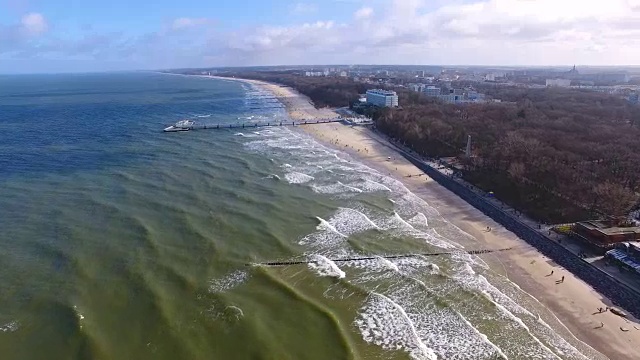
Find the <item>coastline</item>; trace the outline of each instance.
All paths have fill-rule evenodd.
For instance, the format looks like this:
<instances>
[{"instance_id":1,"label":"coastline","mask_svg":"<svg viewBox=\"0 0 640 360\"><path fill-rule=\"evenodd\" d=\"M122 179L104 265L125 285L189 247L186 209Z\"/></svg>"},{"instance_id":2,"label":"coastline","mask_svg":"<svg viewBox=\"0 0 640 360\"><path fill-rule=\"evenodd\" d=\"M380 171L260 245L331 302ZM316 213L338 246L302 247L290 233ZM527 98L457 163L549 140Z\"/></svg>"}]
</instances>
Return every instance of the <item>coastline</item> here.
<instances>
[{"instance_id":1,"label":"coastline","mask_svg":"<svg viewBox=\"0 0 640 360\"><path fill-rule=\"evenodd\" d=\"M399 154L395 148L382 136L366 128L348 126L340 124L319 124L300 128L326 145L345 151L358 160L401 181L407 188L436 208L445 219L473 236L481 247L517 247L515 251L491 255L484 255L483 259L490 264L492 270L508 278L537 299L553 318L548 323L572 344L579 341L612 359L636 359L640 353L633 344L640 343L640 332L633 327L638 321L630 322L611 313L594 314L599 307L611 306L609 300L603 297L587 284L540 253L534 248L450 191L426 176L414 176L423 172ZM207 76L224 80L247 82L271 92L284 104L291 119L295 120L334 117L335 113L329 109L316 109L308 98L287 87L255 80ZM555 283L562 276L566 277L564 283ZM491 227L492 231L486 232L486 227ZM606 325L601 328L596 328L602 323ZM631 329L623 333L622 328ZM554 276L548 276L553 270Z\"/></svg>"}]
</instances>

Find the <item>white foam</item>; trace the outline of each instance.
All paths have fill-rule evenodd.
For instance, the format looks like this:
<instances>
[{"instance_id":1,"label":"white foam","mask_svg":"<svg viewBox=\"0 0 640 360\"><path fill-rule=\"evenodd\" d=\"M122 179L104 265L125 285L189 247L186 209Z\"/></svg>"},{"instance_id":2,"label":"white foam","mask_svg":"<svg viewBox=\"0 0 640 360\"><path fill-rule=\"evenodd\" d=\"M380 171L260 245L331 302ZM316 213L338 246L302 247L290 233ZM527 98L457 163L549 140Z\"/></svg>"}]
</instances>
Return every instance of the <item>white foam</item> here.
<instances>
[{"instance_id":1,"label":"white foam","mask_svg":"<svg viewBox=\"0 0 640 360\"><path fill-rule=\"evenodd\" d=\"M425 214L421 213L419 213L407 221L410 223L415 225L413 226L424 227L429 227L428 220Z\"/></svg>"},{"instance_id":2,"label":"white foam","mask_svg":"<svg viewBox=\"0 0 640 360\"><path fill-rule=\"evenodd\" d=\"M82 315L75 304L73 307L75 313L79 320L83 320L84 318L83 313Z\"/></svg>"},{"instance_id":3,"label":"white foam","mask_svg":"<svg viewBox=\"0 0 640 360\"><path fill-rule=\"evenodd\" d=\"M398 213L394 211L394 219L399 223L408 228L408 229L415 230L415 228L409 223L403 219L402 218Z\"/></svg>"},{"instance_id":4,"label":"white foam","mask_svg":"<svg viewBox=\"0 0 640 360\"><path fill-rule=\"evenodd\" d=\"M348 236L341 233L331 224L325 220L319 217L315 217L320 221L320 223L317 227L318 230L322 230L326 229L331 231L336 234L342 237L347 238Z\"/></svg>"},{"instance_id":5,"label":"white foam","mask_svg":"<svg viewBox=\"0 0 640 360\"><path fill-rule=\"evenodd\" d=\"M285 174L285 178L289 183L296 184L301 184L306 183L312 180L314 180L314 177L303 173L297 172L292 172Z\"/></svg>"},{"instance_id":6,"label":"white foam","mask_svg":"<svg viewBox=\"0 0 640 360\"><path fill-rule=\"evenodd\" d=\"M377 259L386 267L391 270L396 272L400 272L400 270L396 264L389 260L385 258L380 256L376 256Z\"/></svg>"},{"instance_id":7,"label":"white foam","mask_svg":"<svg viewBox=\"0 0 640 360\"><path fill-rule=\"evenodd\" d=\"M500 304L492 300L490 295L486 293L485 294L496 306L505 316L513 321L522 327L539 346L544 349L547 354L552 356L554 359L563 360L559 356L554 353L551 349L544 344L534 335L526 324L520 318L516 316Z\"/></svg>"},{"instance_id":8,"label":"white foam","mask_svg":"<svg viewBox=\"0 0 640 360\"><path fill-rule=\"evenodd\" d=\"M315 271L321 276L327 276L337 278L344 278L347 274L339 268L333 261L322 255L315 254L310 256L312 262L308 263L309 268Z\"/></svg>"},{"instance_id":9,"label":"white foam","mask_svg":"<svg viewBox=\"0 0 640 360\"><path fill-rule=\"evenodd\" d=\"M232 305L225 307L225 311L229 310L231 312L235 314L236 320L238 320L243 317L244 317L244 313L242 309L236 306Z\"/></svg>"},{"instance_id":10,"label":"white foam","mask_svg":"<svg viewBox=\"0 0 640 360\"><path fill-rule=\"evenodd\" d=\"M502 351L499 347L490 341L486 335L481 332L470 323L463 315L458 312L456 312L458 315L467 326L471 329L489 345L493 348L498 355L503 359L508 360L508 358Z\"/></svg>"},{"instance_id":11,"label":"white foam","mask_svg":"<svg viewBox=\"0 0 640 360\"><path fill-rule=\"evenodd\" d=\"M262 178L265 179L275 179L279 180L281 179L279 175L275 174L270 174L267 176Z\"/></svg>"},{"instance_id":12,"label":"white foam","mask_svg":"<svg viewBox=\"0 0 640 360\"><path fill-rule=\"evenodd\" d=\"M0 327L0 331L5 332L14 332L18 330L19 328L19 322L17 321L12 321L10 322L5 324L1 326Z\"/></svg>"},{"instance_id":13,"label":"white foam","mask_svg":"<svg viewBox=\"0 0 640 360\"><path fill-rule=\"evenodd\" d=\"M312 188L315 192L323 194L331 194L352 193L362 193L363 191L355 187L348 185L342 183L342 182L338 182L330 185L312 186Z\"/></svg>"},{"instance_id":14,"label":"white foam","mask_svg":"<svg viewBox=\"0 0 640 360\"><path fill-rule=\"evenodd\" d=\"M401 306L386 296L375 292L372 292L365 306L361 311L355 322L366 342L373 343L381 347L386 350L403 350L409 353L411 358L419 360L437 360L437 357L433 350L428 347L424 344L417 331L412 320Z\"/></svg>"},{"instance_id":15,"label":"white foam","mask_svg":"<svg viewBox=\"0 0 640 360\"><path fill-rule=\"evenodd\" d=\"M226 291L231 289L237 286L243 282L248 278L248 273L240 270L237 270L223 277L218 279L214 279L210 280L209 285L209 292L214 293L218 293Z\"/></svg>"},{"instance_id":16,"label":"white foam","mask_svg":"<svg viewBox=\"0 0 640 360\"><path fill-rule=\"evenodd\" d=\"M337 212L333 215L329 221L334 227L343 234L349 235L360 232L373 229L379 229L379 227L365 214L355 209L349 208L339 208Z\"/></svg>"},{"instance_id":17,"label":"white foam","mask_svg":"<svg viewBox=\"0 0 640 360\"><path fill-rule=\"evenodd\" d=\"M240 136L244 137L246 135L244 133L240 132L233 134L236 136Z\"/></svg>"},{"instance_id":18,"label":"white foam","mask_svg":"<svg viewBox=\"0 0 640 360\"><path fill-rule=\"evenodd\" d=\"M353 186L347 185L339 181L338 184L343 187L349 190L354 192L361 193L364 191L360 189Z\"/></svg>"},{"instance_id":19,"label":"white foam","mask_svg":"<svg viewBox=\"0 0 640 360\"><path fill-rule=\"evenodd\" d=\"M392 190L388 187L383 184L380 183L372 180L367 179L362 186L363 190L370 192L381 191L385 191L392 192Z\"/></svg>"}]
</instances>

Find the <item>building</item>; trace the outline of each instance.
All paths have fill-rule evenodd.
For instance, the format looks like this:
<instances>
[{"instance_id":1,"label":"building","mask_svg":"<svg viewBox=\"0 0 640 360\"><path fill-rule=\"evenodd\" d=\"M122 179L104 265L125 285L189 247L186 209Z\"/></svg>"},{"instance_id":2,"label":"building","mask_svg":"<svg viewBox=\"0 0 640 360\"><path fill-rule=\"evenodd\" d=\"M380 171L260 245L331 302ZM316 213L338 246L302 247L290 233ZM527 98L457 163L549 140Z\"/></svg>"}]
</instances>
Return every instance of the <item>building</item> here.
<instances>
[{"instance_id":1,"label":"building","mask_svg":"<svg viewBox=\"0 0 640 360\"><path fill-rule=\"evenodd\" d=\"M620 224L613 221L598 221L594 220L575 223L571 229L571 235L578 239L586 242L600 249L607 249L612 248L617 244L625 242L640 241L640 227L634 226L626 226L626 224Z\"/></svg>"},{"instance_id":2,"label":"building","mask_svg":"<svg viewBox=\"0 0 640 360\"><path fill-rule=\"evenodd\" d=\"M464 101L464 97L465 96L452 93L451 93L443 95L439 95L438 98L442 101L446 103L454 104L459 103Z\"/></svg>"},{"instance_id":3,"label":"building","mask_svg":"<svg viewBox=\"0 0 640 360\"><path fill-rule=\"evenodd\" d=\"M426 96L435 97L439 96L441 93L441 88L434 86L426 86L423 91Z\"/></svg>"},{"instance_id":4,"label":"building","mask_svg":"<svg viewBox=\"0 0 640 360\"><path fill-rule=\"evenodd\" d=\"M549 87L570 87L571 83L571 79L546 79L546 86Z\"/></svg>"},{"instance_id":5,"label":"building","mask_svg":"<svg viewBox=\"0 0 640 360\"><path fill-rule=\"evenodd\" d=\"M366 91L366 99L368 104L377 106L382 107L398 107L398 97L395 91L390 91L378 89L374 89Z\"/></svg>"},{"instance_id":6,"label":"building","mask_svg":"<svg viewBox=\"0 0 640 360\"><path fill-rule=\"evenodd\" d=\"M467 98L470 100L478 100L483 98L484 97L483 94L481 94L474 90L468 90L467 93Z\"/></svg>"},{"instance_id":7,"label":"building","mask_svg":"<svg viewBox=\"0 0 640 360\"><path fill-rule=\"evenodd\" d=\"M628 83L630 80L630 76L626 73L600 73L598 74L590 75L591 79L597 82L604 83Z\"/></svg>"},{"instance_id":8,"label":"building","mask_svg":"<svg viewBox=\"0 0 640 360\"><path fill-rule=\"evenodd\" d=\"M607 251L605 255L606 259L621 268L631 272L640 278L640 243L636 242L629 242L627 243L621 243L614 249Z\"/></svg>"},{"instance_id":9,"label":"building","mask_svg":"<svg viewBox=\"0 0 640 360\"><path fill-rule=\"evenodd\" d=\"M340 77L347 77L348 75L346 71L341 71L339 74Z\"/></svg>"},{"instance_id":10,"label":"building","mask_svg":"<svg viewBox=\"0 0 640 360\"><path fill-rule=\"evenodd\" d=\"M423 92L425 88L425 85L423 84L417 83L419 84L409 84L408 87L412 90L418 92Z\"/></svg>"}]
</instances>

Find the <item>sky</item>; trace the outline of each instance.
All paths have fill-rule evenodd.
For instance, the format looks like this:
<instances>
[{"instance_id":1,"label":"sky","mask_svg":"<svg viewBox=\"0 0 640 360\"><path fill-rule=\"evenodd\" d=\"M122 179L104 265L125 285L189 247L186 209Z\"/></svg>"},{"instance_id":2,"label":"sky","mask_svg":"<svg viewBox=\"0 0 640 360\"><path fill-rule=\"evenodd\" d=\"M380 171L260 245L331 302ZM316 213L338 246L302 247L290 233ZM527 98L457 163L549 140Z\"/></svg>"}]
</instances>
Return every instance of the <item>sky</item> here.
<instances>
[{"instance_id":1,"label":"sky","mask_svg":"<svg viewBox=\"0 0 640 360\"><path fill-rule=\"evenodd\" d=\"M469 65L509 65L532 66L561 65L640 65L640 0L306 0L302 1L264 0L0 0L0 73L82 72L229 66L342 64Z\"/></svg>"}]
</instances>

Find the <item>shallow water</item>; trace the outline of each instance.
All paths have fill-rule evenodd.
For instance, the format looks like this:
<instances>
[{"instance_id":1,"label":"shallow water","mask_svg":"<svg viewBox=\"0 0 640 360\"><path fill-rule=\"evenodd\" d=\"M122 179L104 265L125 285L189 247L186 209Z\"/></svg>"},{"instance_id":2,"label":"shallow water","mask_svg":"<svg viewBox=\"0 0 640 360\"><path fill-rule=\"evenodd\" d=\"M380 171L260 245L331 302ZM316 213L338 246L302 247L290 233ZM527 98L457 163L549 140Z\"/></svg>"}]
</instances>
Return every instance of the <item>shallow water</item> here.
<instances>
[{"instance_id":1,"label":"shallow water","mask_svg":"<svg viewBox=\"0 0 640 360\"><path fill-rule=\"evenodd\" d=\"M591 359L600 356L575 340L561 338L552 317L531 297L506 279L492 272L480 258L468 255L338 262L329 260L354 255L411 253L476 246L475 240L442 218L434 208L408 191L401 183L357 162L344 153L326 147L296 129L275 128L252 131L213 130L166 134L160 131L165 125L187 117L204 124L268 121L287 117L268 93L237 82L147 73L27 76L0 77L0 265L0 353L6 359L62 358L121 359L232 358L299 359L388 358L441 359ZM263 261L312 259L313 264L284 267L245 265Z\"/></svg>"}]
</instances>

